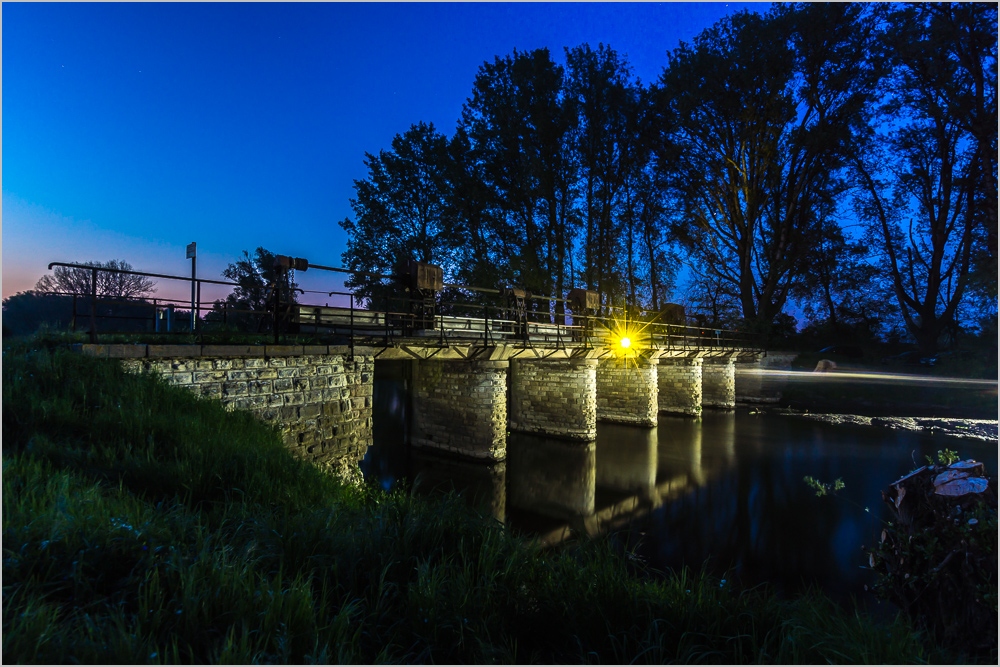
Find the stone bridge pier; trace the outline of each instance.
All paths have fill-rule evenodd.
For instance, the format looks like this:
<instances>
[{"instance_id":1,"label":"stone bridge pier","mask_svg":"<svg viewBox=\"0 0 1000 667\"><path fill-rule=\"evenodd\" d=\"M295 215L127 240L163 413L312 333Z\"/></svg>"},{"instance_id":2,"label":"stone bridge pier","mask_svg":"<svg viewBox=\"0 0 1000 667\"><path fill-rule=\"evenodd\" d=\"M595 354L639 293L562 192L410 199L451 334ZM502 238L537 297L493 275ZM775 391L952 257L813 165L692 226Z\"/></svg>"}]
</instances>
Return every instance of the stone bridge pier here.
<instances>
[{"instance_id":1,"label":"stone bridge pier","mask_svg":"<svg viewBox=\"0 0 1000 667\"><path fill-rule=\"evenodd\" d=\"M413 362L413 419L412 442L413 446L439 449L475 458L498 460L506 458L507 406L507 383L508 361L421 360Z\"/></svg>"},{"instance_id":2,"label":"stone bridge pier","mask_svg":"<svg viewBox=\"0 0 1000 667\"><path fill-rule=\"evenodd\" d=\"M736 405L736 387L734 354L724 354L716 356L707 356L703 358L702 379L702 392L703 406L722 409L734 409Z\"/></svg>"},{"instance_id":3,"label":"stone bridge pier","mask_svg":"<svg viewBox=\"0 0 1000 667\"><path fill-rule=\"evenodd\" d=\"M509 422L510 430L546 435L573 440L592 441L596 438L597 402L597 360L586 358L570 358L557 360L524 360L514 359L510 361L510 409Z\"/></svg>"},{"instance_id":4,"label":"stone bridge pier","mask_svg":"<svg viewBox=\"0 0 1000 667\"><path fill-rule=\"evenodd\" d=\"M656 359L638 355L633 357L613 357L602 359L598 365L596 374L597 396L597 419L603 421L652 427L656 425L658 410L658 376Z\"/></svg>"},{"instance_id":5,"label":"stone bridge pier","mask_svg":"<svg viewBox=\"0 0 1000 667\"><path fill-rule=\"evenodd\" d=\"M657 368L658 376L658 407L660 412L694 416L700 415L702 411L703 389L703 363L701 358L697 356L689 357L661 357Z\"/></svg>"}]
</instances>

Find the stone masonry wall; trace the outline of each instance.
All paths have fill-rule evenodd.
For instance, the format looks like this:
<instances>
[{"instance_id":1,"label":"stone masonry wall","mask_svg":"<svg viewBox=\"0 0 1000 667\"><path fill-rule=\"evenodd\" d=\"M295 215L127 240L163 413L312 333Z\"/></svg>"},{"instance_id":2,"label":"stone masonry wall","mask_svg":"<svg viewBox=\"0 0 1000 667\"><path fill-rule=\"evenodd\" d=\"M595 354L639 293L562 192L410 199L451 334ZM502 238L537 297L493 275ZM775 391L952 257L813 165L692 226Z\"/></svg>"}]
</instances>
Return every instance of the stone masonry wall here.
<instances>
[{"instance_id":1,"label":"stone masonry wall","mask_svg":"<svg viewBox=\"0 0 1000 667\"><path fill-rule=\"evenodd\" d=\"M220 400L229 409L247 410L280 427L285 443L293 453L305 459L356 479L360 478L357 466L372 442L372 405L374 357L357 347L352 358L346 346L88 345L83 351L90 354L120 358L128 370L157 372L168 383L186 388L201 396Z\"/></svg>"},{"instance_id":2,"label":"stone masonry wall","mask_svg":"<svg viewBox=\"0 0 1000 667\"><path fill-rule=\"evenodd\" d=\"M598 365L596 374L597 396L597 420L649 426L655 426L657 422L658 406L658 383L656 362L641 357L603 360Z\"/></svg>"},{"instance_id":3,"label":"stone masonry wall","mask_svg":"<svg viewBox=\"0 0 1000 667\"><path fill-rule=\"evenodd\" d=\"M660 358L658 368L658 406L660 412L697 416L701 414L703 393L702 384L702 360L698 358Z\"/></svg>"},{"instance_id":4,"label":"stone masonry wall","mask_svg":"<svg viewBox=\"0 0 1000 667\"><path fill-rule=\"evenodd\" d=\"M735 408L735 365L732 359L727 357L707 357L703 358L702 381L703 407L731 409Z\"/></svg>"},{"instance_id":5,"label":"stone masonry wall","mask_svg":"<svg viewBox=\"0 0 1000 667\"><path fill-rule=\"evenodd\" d=\"M597 361L589 359L555 360L536 361L511 360L510 405L510 429L575 440L592 441L596 439L597 406L596 401L596 375Z\"/></svg>"},{"instance_id":6,"label":"stone masonry wall","mask_svg":"<svg viewBox=\"0 0 1000 667\"><path fill-rule=\"evenodd\" d=\"M498 460L506 458L507 405L506 392L508 362L504 361L420 361L414 362L412 403L413 407L413 426L412 445L448 451L471 457Z\"/></svg>"}]
</instances>

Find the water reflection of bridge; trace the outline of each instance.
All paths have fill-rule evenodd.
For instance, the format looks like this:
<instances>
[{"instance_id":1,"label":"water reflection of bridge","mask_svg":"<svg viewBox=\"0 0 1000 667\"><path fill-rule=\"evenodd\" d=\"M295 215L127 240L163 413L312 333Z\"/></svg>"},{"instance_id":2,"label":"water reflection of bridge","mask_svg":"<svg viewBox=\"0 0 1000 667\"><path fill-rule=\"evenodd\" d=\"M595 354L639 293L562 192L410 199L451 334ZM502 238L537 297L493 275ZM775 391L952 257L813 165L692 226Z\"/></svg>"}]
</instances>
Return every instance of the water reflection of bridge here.
<instances>
[{"instance_id":1,"label":"water reflection of bridge","mask_svg":"<svg viewBox=\"0 0 1000 667\"><path fill-rule=\"evenodd\" d=\"M415 490L419 492L451 487L465 494L473 504L490 513L495 519L534 535L544 544L554 545L576 536L595 536L621 527L706 484L733 464L735 457L735 413L721 414L709 424L698 420L664 417L657 429L609 424L601 425L596 442L583 444L531 435L516 435L509 440L507 461L490 464L450 459L427 452L414 451L412 460Z\"/></svg>"}]
</instances>

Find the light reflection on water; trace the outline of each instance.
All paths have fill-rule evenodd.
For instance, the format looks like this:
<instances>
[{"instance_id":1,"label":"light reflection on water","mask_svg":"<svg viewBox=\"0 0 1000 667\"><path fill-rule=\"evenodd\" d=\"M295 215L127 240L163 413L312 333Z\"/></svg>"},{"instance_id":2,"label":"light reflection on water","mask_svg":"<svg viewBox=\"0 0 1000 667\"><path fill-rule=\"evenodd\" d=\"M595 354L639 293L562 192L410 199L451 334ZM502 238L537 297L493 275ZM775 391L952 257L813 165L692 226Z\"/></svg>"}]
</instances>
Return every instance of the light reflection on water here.
<instances>
[{"instance_id":1,"label":"light reflection on water","mask_svg":"<svg viewBox=\"0 0 1000 667\"><path fill-rule=\"evenodd\" d=\"M943 434L814 422L787 416L733 412L707 412L699 419L661 416L655 429L599 423L596 443L582 444L517 433L508 436L507 461L489 465L459 460L406 447L409 407L404 378L380 375L376 366L374 442L361 466L367 480L387 488L403 483L419 493L455 489L500 522L553 544L576 535L593 535L611 531L656 570L702 566L749 586L768 581L777 591L790 593L812 584L838 599L863 595L863 586L870 581L862 545L870 543L888 517L881 504L881 490L941 448L957 450L962 457L980 459L994 475L997 468L997 443L954 438ZM827 483L842 477L847 487L834 497L819 498L802 480L807 474Z\"/></svg>"}]
</instances>

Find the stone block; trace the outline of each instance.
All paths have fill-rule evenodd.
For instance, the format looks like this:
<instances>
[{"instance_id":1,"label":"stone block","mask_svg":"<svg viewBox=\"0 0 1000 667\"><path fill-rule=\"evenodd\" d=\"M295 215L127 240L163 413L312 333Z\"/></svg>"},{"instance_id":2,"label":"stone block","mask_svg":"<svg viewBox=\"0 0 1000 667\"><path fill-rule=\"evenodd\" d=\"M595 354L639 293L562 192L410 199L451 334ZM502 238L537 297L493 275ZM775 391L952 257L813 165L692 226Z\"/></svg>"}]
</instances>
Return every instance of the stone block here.
<instances>
[{"instance_id":1,"label":"stone block","mask_svg":"<svg viewBox=\"0 0 1000 667\"><path fill-rule=\"evenodd\" d=\"M197 357L201 356L201 345L155 345L151 344L147 346L147 356L150 358L182 358Z\"/></svg>"},{"instance_id":2,"label":"stone block","mask_svg":"<svg viewBox=\"0 0 1000 667\"><path fill-rule=\"evenodd\" d=\"M248 389L248 383L244 381L240 382L229 382L223 383L222 388L223 396L246 396Z\"/></svg>"},{"instance_id":3,"label":"stone block","mask_svg":"<svg viewBox=\"0 0 1000 667\"><path fill-rule=\"evenodd\" d=\"M240 345L203 345L201 354L205 357L214 357L218 358L237 357L243 358L248 357L264 357L264 346Z\"/></svg>"},{"instance_id":4,"label":"stone block","mask_svg":"<svg viewBox=\"0 0 1000 667\"><path fill-rule=\"evenodd\" d=\"M225 380L225 372L221 371L198 371L193 373L192 382L197 384L208 383L210 382L215 383Z\"/></svg>"},{"instance_id":5,"label":"stone block","mask_svg":"<svg viewBox=\"0 0 1000 667\"><path fill-rule=\"evenodd\" d=\"M115 344L111 345L106 345L108 358L127 359L141 358L147 356L147 346L135 344Z\"/></svg>"},{"instance_id":6,"label":"stone block","mask_svg":"<svg viewBox=\"0 0 1000 667\"><path fill-rule=\"evenodd\" d=\"M165 377L172 385L191 385L193 374L191 373L173 373L165 376Z\"/></svg>"},{"instance_id":7,"label":"stone block","mask_svg":"<svg viewBox=\"0 0 1000 667\"><path fill-rule=\"evenodd\" d=\"M302 346L294 345L265 345L265 354L269 359L286 357L297 357L303 355L303 350Z\"/></svg>"},{"instance_id":8,"label":"stone block","mask_svg":"<svg viewBox=\"0 0 1000 667\"><path fill-rule=\"evenodd\" d=\"M221 383L206 383L198 385L200 388L200 396L208 398L220 398L222 393Z\"/></svg>"}]
</instances>

